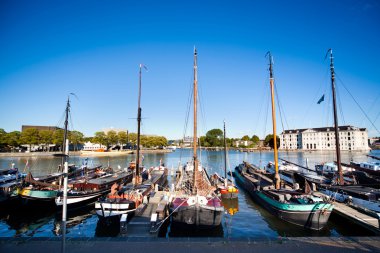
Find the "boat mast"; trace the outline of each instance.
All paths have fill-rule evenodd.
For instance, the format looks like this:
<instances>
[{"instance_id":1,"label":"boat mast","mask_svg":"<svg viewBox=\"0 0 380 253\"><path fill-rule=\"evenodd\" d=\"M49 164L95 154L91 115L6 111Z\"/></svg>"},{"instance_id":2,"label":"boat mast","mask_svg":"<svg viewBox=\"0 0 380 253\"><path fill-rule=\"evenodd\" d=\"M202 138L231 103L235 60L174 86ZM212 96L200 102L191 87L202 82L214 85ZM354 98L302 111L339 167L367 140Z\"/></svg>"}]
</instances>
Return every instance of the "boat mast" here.
<instances>
[{"instance_id":1,"label":"boat mast","mask_svg":"<svg viewBox=\"0 0 380 253\"><path fill-rule=\"evenodd\" d=\"M141 97L141 88L142 70L142 64L140 64L139 67L139 82L138 101L138 106L137 125L137 146L136 163L136 169L135 167L136 174L135 179L135 183L138 184L140 183L140 170L139 166L140 152L140 133L141 115L141 109L140 105Z\"/></svg>"},{"instance_id":2,"label":"boat mast","mask_svg":"<svg viewBox=\"0 0 380 253\"><path fill-rule=\"evenodd\" d=\"M333 102L333 106L334 122L335 128L334 126L335 134L336 149L337 163L339 176L338 180L340 185L344 185L341 163L340 146L339 141L338 120L336 102L335 80L334 66L333 62L333 58L332 49L329 49L328 52L330 52L330 61L331 81L332 88Z\"/></svg>"},{"instance_id":3,"label":"boat mast","mask_svg":"<svg viewBox=\"0 0 380 253\"><path fill-rule=\"evenodd\" d=\"M192 193L195 194L197 193L196 184L197 175L198 169L197 148L197 51L195 47L194 49L194 77L193 88L193 92L194 102L193 100L194 106L194 117L193 142L193 159L194 163L193 178L193 186Z\"/></svg>"},{"instance_id":4,"label":"boat mast","mask_svg":"<svg viewBox=\"0 0 380 253\"><path fill-rule=\"evenodd\" d=\"M225 164L224 169L225 179L224 183L226 188L227 188L227 151L226 138L226 134L225 121L224 124L224 130L223 128L224 132L224 162Z\"/></svg>"},{"instance_id":5,"label":"boat mast","mask_svg":"<svg viewBox=\"0 0 380 253\"><path fill-rule=\"evenodd\" d=\"M280 188L280 179L278 171L278 152L277 148L276 131L276 117L275 112L274 93L274 86L273 67L273 61L272 56L270 52L268 52L269 59L270 65L269 69L270 73L270 87L271 93L272 113L273 131L274 151L274 155L275 171L275 175L274 179L275 183L275 188L278 189Z\"/></svg>"},{"instance_id":6,"label":"boat mast","mask_svg":"<svg viewBox=\"0 0 380 253\"><path fill-rule=\"evenodd\" d=\"M67 198L68 176L68 164L67 160L68 152L68 137L67 139L68 131L68 120L70 108L70 101L68 96L67 103L65 112L64 133L64 137L62 151L63 151L63 155L62 160L64 168L63 171L63 200L62 221L62 247L61 249L63 253L65 252L65 248L66 244L65 245L66 235L66 231L67 209Z\"/></svg>"}]
</instances>

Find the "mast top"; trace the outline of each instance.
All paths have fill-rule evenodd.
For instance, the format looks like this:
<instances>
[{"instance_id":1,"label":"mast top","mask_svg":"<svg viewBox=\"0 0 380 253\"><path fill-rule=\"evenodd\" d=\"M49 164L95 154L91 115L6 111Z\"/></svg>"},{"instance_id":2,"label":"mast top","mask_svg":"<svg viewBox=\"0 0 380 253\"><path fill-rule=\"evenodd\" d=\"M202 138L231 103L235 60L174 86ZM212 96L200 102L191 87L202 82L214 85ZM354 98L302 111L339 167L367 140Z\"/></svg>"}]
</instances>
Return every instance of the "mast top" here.
<instances>
[{"instance_id":1,"label":"mast top","mask_svg":"<svg viewBox=\"0 0 380 253\"><path fill-rule=\"evenodd\" d=\"M267 55L269 59L269 63L270 67L269 65L270 76L271 80L273 77L273 58L270 51L268 51L266 55L266 57Z\"/></svg>"}]
</instances>

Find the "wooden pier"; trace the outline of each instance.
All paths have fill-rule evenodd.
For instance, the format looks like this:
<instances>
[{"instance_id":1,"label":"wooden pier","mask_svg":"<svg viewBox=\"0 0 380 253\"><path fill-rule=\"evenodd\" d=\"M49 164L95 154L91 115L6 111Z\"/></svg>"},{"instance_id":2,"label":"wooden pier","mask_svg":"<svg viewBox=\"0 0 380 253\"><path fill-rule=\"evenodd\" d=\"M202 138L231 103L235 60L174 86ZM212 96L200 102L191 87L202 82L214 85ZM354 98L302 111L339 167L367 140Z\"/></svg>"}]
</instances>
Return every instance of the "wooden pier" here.
<instances>
[{"instance_id":1,"label":"wooden pier","mask_svg":"<svg viewBox=\"0 0 380 253\"><path fill-rule=\"evenodd\" d=\"M359 211L354 208L347 205L343 203L337 202L332 203L334 204L333 213L334 213L370 231L371 231L377 235L380 235L380 217L375 217L364 213ZM323 194L318 192L318 195L322 195L327 197L327 196Z\"/></svg>"},{"instance_id":2,"label":"wooden pier","mask_svg":"<svg viewBox=\"0 0 380 253\"><path fill-rule=\"evenodd\" d=\"M149 237L157 237L160 227L161 221L167 217L168 211L168 201L167 192L161 191L156 191L154 195L147 199L136 209L135 214L128 223L126 216L122 217L120 221L120 232L121 236L142 237L146 238Z\"/></svg>"}]
</instances>

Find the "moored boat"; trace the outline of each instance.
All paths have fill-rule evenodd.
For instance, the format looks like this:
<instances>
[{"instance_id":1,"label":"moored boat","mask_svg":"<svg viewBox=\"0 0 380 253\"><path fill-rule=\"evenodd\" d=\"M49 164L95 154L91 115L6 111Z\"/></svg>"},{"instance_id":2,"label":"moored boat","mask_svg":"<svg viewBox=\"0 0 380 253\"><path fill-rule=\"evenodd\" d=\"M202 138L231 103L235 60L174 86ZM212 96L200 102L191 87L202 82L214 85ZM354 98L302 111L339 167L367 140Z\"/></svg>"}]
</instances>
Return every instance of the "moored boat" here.
<instances>
[{"instance_id":1,"label":"moored boat","mask_svg":"<svg viewBox=\"0 0 380 253\"><path fill-rule=\"evenodd\" d=\"M220 226L224 209L221 201L215 193L216 188L211 183L209 176L198 160L197 153L197 102L198 104L197 95L198 90L197 81L197 52L194 48L194 66L193 95L194 100L193 105L194 112L193 133L193 159L184 166L181 166L177 172L176 185L175 190L172 194L169 207L171 212L171 224L175 226L180 226L202 228L208 228Z\"/></svg>"},{"instance_id":2,"label":"moored boat","mask_svg":"<svg viewBox=\"0 0 380 253\"><path fill-rule=\"evenodd\" d=\"M269 57L270 83L272 102L272 115L274 146L274 176L267 171L251 165L245 162L235 168L235 181L239 184L246 190L257 203L261 205L271 213L277 217L287 222L313 230L320 230L324 228L330 216L333 206L327 199L323 199L312 193L310 186L306 184L304 189L290 188L285 185L281 187L281 181L279 173L278 156L276 137L276 124L274 96L274 85L272 55L268 52Z\"/></svg>"}]
</instances>

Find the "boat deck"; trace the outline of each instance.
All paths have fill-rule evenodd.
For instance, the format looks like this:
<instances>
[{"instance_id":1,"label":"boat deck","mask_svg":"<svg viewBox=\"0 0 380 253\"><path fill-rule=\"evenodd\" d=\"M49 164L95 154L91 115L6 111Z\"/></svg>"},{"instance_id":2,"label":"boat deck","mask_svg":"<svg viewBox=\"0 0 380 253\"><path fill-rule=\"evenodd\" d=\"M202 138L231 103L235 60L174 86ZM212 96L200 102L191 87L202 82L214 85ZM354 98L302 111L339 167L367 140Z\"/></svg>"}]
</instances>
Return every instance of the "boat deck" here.
<instances>
[{"instance_id":1,"label":"boat deck","mask_svg":"<svg viewBox=\"0 0 380 253\"><path fill-rule=\"evenodd\" d=\"M156 237L159 231L158 223L166 218L167 212L167 207L168 203L164 196L165 196L166 192L162 191L158 191L149 199L149 203L142 203L136 210L135 214L128 223L124 224L121 221L122 230L120 231L124 231L123 236L134 237L139 237L143 238Z\"/></svg>"},{"instance_id":2,"label":"boat deck","mask_svg":"<svg viewBox=\"0 0 380 253\"><path fill-rule=\"evenodd\" d=\"M374 217L361 212L345 204L337 202L333 202L334 206L333 212L338 215L360 226L373 232L377 235L380 235L380 217L376 218ZM319 193L313 193L323 196L324 194L317 192Z\"/></svg>"}]
</instances>

